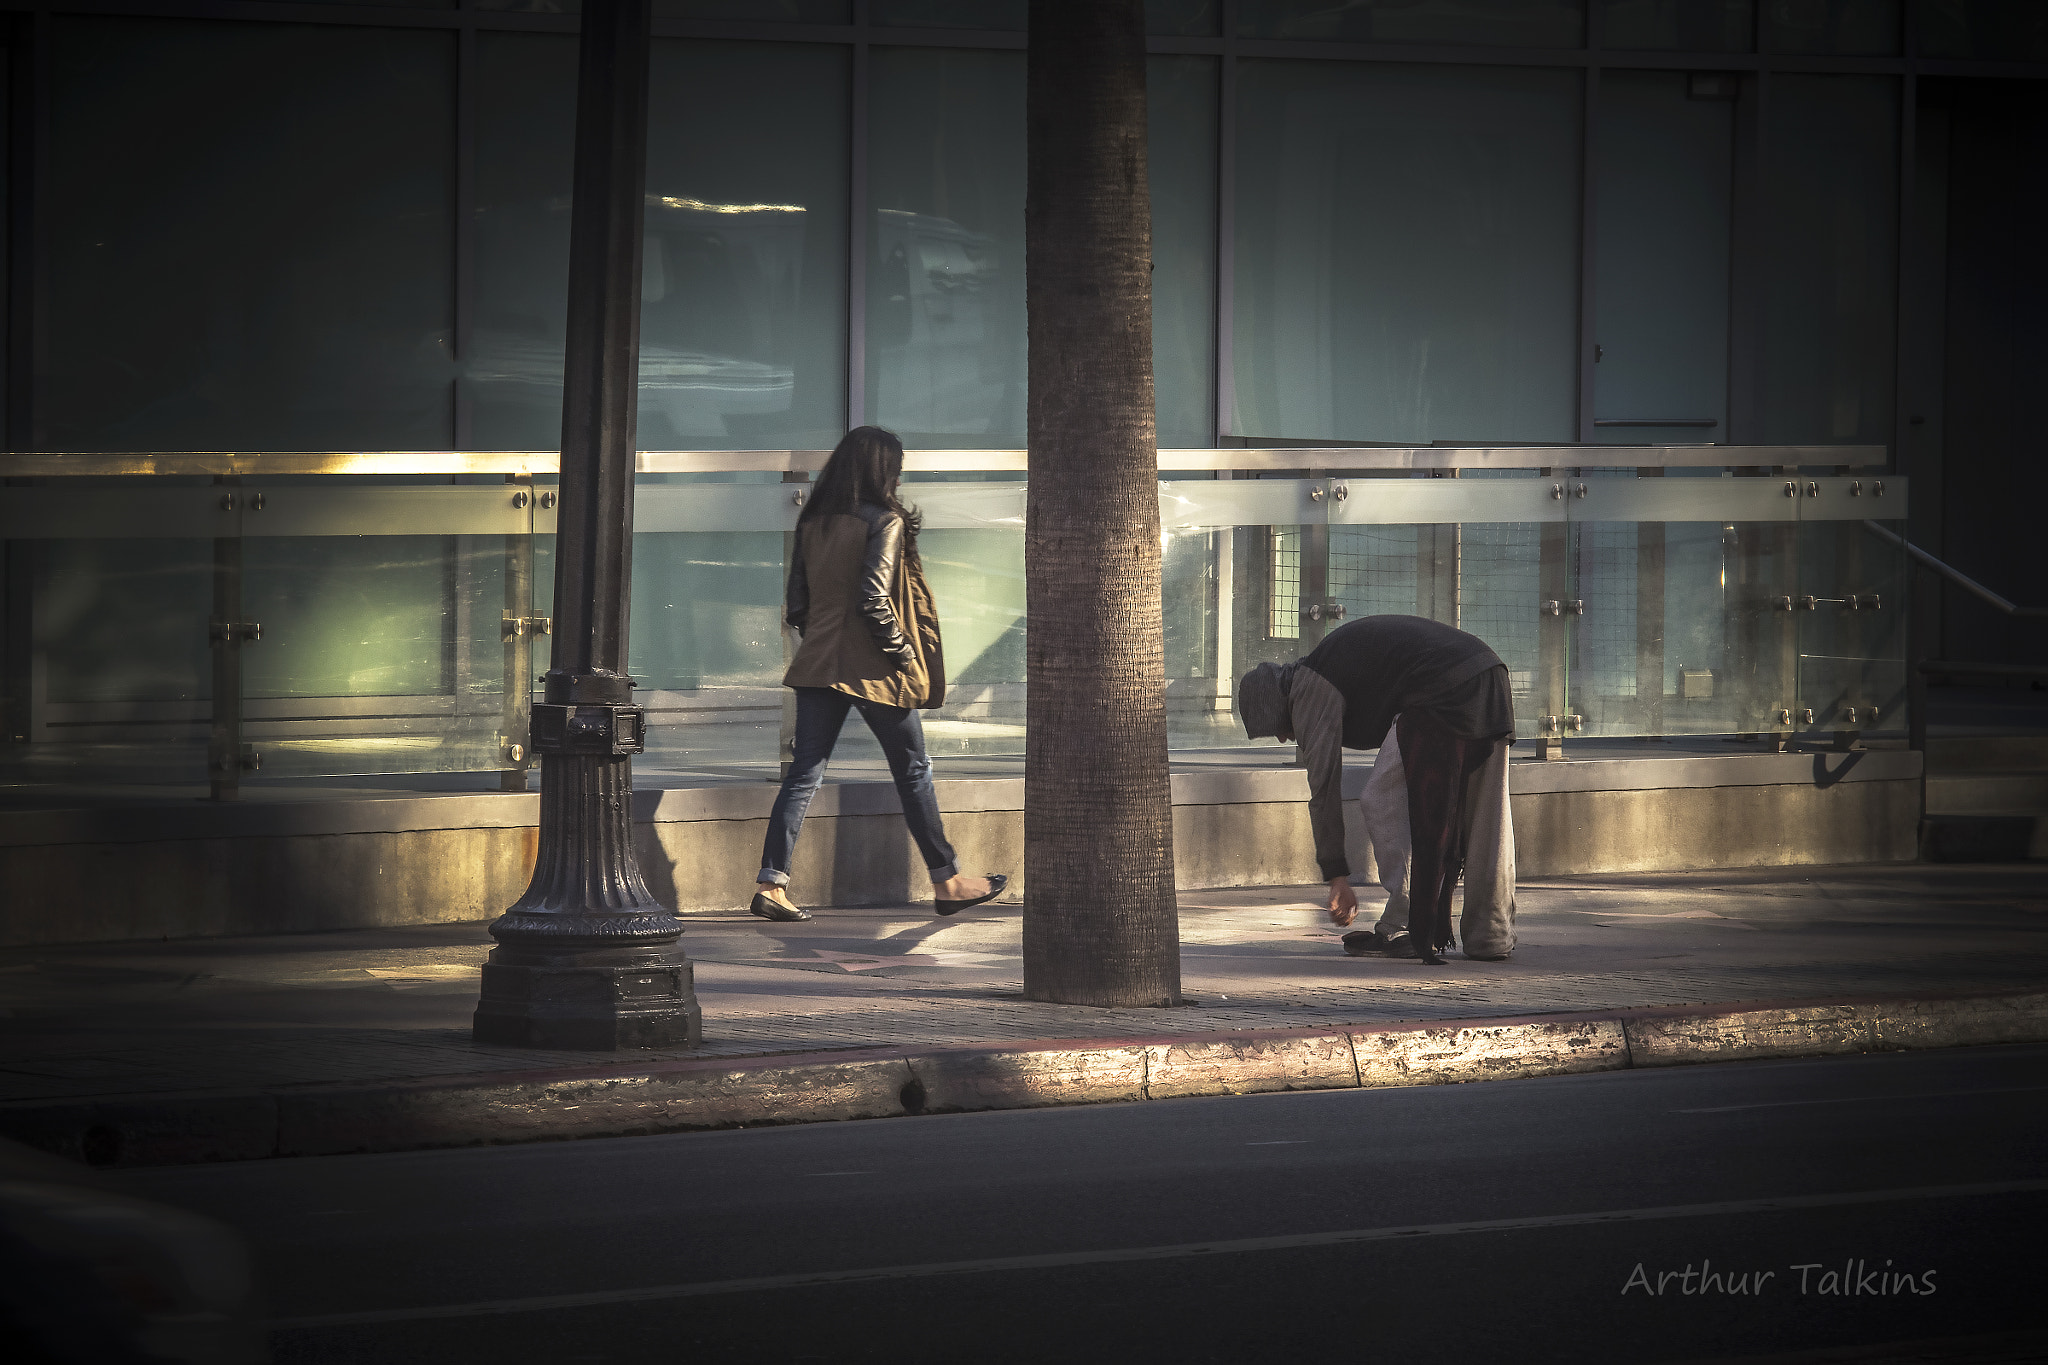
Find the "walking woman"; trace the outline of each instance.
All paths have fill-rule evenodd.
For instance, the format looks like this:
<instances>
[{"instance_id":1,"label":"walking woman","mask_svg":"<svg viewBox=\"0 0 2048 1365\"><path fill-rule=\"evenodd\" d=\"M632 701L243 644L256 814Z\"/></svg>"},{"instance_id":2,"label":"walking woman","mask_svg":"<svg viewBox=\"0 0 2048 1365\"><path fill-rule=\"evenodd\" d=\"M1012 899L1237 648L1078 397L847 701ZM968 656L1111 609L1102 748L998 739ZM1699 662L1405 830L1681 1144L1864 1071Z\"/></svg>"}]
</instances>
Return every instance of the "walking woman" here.
<instances>
[{"instance_id":1,"label":"walking woman","mask_svg":"<svg viewBox=\"0 0 2048 1365\"><path fill-rule=\"evenodd\" d=\"M811 914L792 903L787 891L793 851L805 815L850 710L858 710L887 757L910 832L931 871L937 914L950 915L995 898L1006 886L1007 876L962 877L941 824L918 711L943 704L945 677L937 617L915 547L920 517L897 498L904 452L898 437L875 426L853 429L834 449L799 519L784 615L802 640L783 681L798 695L794 759L771 812L751 913L775 921L807 921Z\"/></svg>"}]
</instances>

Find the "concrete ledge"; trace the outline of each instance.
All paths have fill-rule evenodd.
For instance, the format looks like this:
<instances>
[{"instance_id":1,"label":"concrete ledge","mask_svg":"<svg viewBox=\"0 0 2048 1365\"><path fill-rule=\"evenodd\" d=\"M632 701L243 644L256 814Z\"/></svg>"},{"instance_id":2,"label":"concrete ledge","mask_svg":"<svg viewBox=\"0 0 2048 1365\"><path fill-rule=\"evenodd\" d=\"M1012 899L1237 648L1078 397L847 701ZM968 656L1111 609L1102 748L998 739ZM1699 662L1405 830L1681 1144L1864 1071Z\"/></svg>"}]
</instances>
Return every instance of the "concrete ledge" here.
<instances>
[{"instance_id":1,"label":"concrete ledge","mask_svg":"<svg viewBox=\"0 0 2048 1365\"><path fill-rule=\"evenodd\" d=\"M1427 1026L1409 1030L1353 1035L1361 1087L1456 1083L1520 1076L1554 1075L1629 1067L1630 1054L1621 1023L1613 1018L1476 1025Z\"/></svg>"},{"instance_id":2,"label":"concrete ledge","mask_svg":"<svg viewBox=\"0 0 2048 1365\"><path fill-rule=\"evenodd\" d=\"M1844 1002L1678 1016L1636 1016L1623 1021L1633 1066L1648 1066L2033 1041L2048 1039L2048 992L2021 995L1870 1002Z\"/></svg>"},{"instance_id":3,"label":"concrete ledge","mask_svg":"<svg viewBox=\"0 0 2048 1365\"><path fill-rule=\"evenodd\" d=\"M1154 1043L1147 1048L1146 1097L1152 1099L1351 1087L1359 1084L1359 1068L1351 1034L1320 1033L1304 1036L1255 1033Z\"/></svg>"},{"instance_id":4,"label":"concrete ledge","mask_svg":"<svg viewBox=\"0 0 2048 1365\"><path fill-rule=\"evenodd\" d=\"M1876 1050L1868 1018L1853 1005L1823 1005L1670 1018L1632 1019L1623 1023L1633 1065L1660 1066L1714 1061L1732 1061L1803 1055L1825 1055Z\"/></svg>"},{"instance_id":5,"label":"concrete ledge","mask_svg":"<svg viewBox=\"0 0 2048 1365\"><path fill-rule=\"evenodd\" d=\"M1069 1104L1135 1101L1145 1099L1146 1049L1099 1040L1072 1046L1045 1044L998 1050L940 1051L910 1058L910 1070L921 1084L923 1112L950 1112L1037 1107Z\"/></svg>"},{"instance_id":6,"label":"concrete ledge","mask_svg":"<svg viewBox=\"0 0 2048 1365\"><path fill-rule=\"evenodd\" d=\"M0 1104L0 1134L93 1165L138 1166L475 1145L1258 1092L1445 1084L1696 1063L2048 1040L2048 992L2015 995L1781 1002L1722 1009L1673 1007L1352 1029L1251 1031L1171 1037L1036 1041L1003 1048L878 1049L745 1060L674 1061L630 1069L607 1067L406 1080L383 1084L285 1088L249 1094L192 1093Z\"/></svg>"},{"instance_id":7,"label":"concrete ledge","mask_svg":"<svg viewBox=\"0 0 2048 1365\"><path fill-rule=\"evenodd\" d=\"M902 1115L909 1070L899 1057L805 1058L792 1064L776 1060L666 1064L633 1074L521 1073L457 1083L431 1079L386 1085L278 1092L276 1155L327 1155L392 1150L393 1135L410 1133L414 1147L468 1146L479 1141L510 1142L746 1126L757 1123L829 1121Z\"/></svg>"},{"instance_id":8,"label":"concrete ledge","mask_svg":"<svg viewBox=\"0 0 2048 1365\"><path fill-rule=\"evenodd\" d=\"M91 942L343 929L491 919L526 888L537 847L538 797L530 793L449 794L306 801L253 796L246 803L0 813L0 944ZM1520 876L1907 861L1918 851L1918 754L1875 751L1843 754L1753 754L1513 764L1510 774ZM1301 769L1222 766L1172 776L1177 887L1301 885L1318 881ZM658 901L685 914L731 914L745 904L775 789L760 782L634 793L635 840L643 874ZM907 836L889 783L827 785L813 804L791 873L804 904L845 907L906 905L929 899L929 879ZM948 833L966 870L1010 872L1010 896L1025 896L1021 778L940 781ZM1376 866L1354 803L1347 803L1348 853L1355 881L1371 881ZM1352 762L1345 787L1361 788L1368 766Z\"/></svg>"},{"instance_id":9,"label":"concrete ledge","mask_svg":"<svg viewBox=\"0 0 2048 1365\"><path fill-rule=\"evenodd\" d=\"M536 792L456 792L309 797L252 786L237 803L183 801L0 812L0 847L285 837L537 827L540 801ZM1766 753L1513 763L1509 768L1512 794L1770 786L1830 787L1837 783L1918 779L1922 757L1913 751L1861 751L1849 753ZM691 787L642 787L634 792L633 818L639 825L767 818L777 789L766 781L750 781ZM1277 747L1272 766L1226 766L1172 774L1172 802L1177 806L1306 802L1305 771L1285 764ZM1024 782L1019 778L941 779L935 783L942 813L1015 812L1023 810ZM901 807L889 782L827 782L808 809L812 818L897 814ZM1372 753L1350 754L1344 776L1345 799L1355 800L1370 773Z\"/></svg>"}]
</instances>

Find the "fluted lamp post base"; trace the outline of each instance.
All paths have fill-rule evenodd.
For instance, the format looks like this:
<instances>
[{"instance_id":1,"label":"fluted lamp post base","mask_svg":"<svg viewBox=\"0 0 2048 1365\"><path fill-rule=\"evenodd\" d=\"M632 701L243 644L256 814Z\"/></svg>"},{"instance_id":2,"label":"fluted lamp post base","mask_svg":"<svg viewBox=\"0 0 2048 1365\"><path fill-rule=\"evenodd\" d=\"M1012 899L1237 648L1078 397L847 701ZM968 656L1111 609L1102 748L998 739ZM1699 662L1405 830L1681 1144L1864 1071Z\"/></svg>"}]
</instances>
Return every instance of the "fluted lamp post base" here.
<instances>
[{"instance_id":1,"label":"fluted lamp post base","mask_svg":"<svg viewBox=\"0 0 2048 1365\"><path fill-rule=\"evenodd\" d=\"M532 883L523 899L490 927L499 944L486 962L472 1031L477 1042L537 1048L616 1050L630 1048L693 1046L702 1040L702 1014L694 993L692 965L678 943L684 923L650 895L634 857L630 816L630 757L624 754L544 753L540 844ZM585 714L614 733L628 729L638 716L615 714L627 708L560 708Z\"/></svg>"}]
</instances>

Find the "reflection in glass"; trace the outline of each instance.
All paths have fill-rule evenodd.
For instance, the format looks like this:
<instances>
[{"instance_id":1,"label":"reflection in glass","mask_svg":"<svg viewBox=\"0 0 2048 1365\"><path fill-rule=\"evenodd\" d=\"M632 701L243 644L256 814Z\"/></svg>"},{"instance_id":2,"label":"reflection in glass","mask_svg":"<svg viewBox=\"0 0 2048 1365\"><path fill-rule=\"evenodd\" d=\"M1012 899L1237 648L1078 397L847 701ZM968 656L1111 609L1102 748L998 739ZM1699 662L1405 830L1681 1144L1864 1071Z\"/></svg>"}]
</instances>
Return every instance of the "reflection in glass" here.
<instances>
[{"instance_id":1,"label":"reflection in glass","mask_svg":"<svg viewBox=\"0 0 2048 1365\"><path fill-rule=\"evenodd\" d=\"M213 541L198 539L73 539L11 540L0 564L0 601L5 601L9 661L7 733L0 735L0 779L10 783L83 782L205 784L212 667L208 636L213 576ZM28 661L14 655L16 648L26 648Z\"/></svg>"},{"instance_id":2,"label":"reflection in glass","mask_svg":"<svg viewBox=\"0 0 2048 1365\"><path fill-rule=\"evenodd\" d=\"M660 690L779 686L783 665L780 621L784 576L782 532L737 531L644 533L635 535L630 670L638 686Z\"/></svg>"},{"instance_id":3,"label":"reflection in glass","mask_svg":"<svg viewBox=\"0 0 2048 1365\"><path fill-rule=\"evenodd\" d=\"M841 24L851 22L852 0L653 0L653 13L658 18L741 20L758 23L798 23Z\"/></svg>"},{"instance_id":4,"label":"reflection in glass","mask_svg":"<svg viewBox=\"0 0 2048 1365\"><path fill-rule=\"evenodd\" d=\"M1895 55L1899 50L1900 0L1763 0L1761 34L1764 50L1772 52L1854 55Z\"/></svg>"},{"instance_id":5,"label":"reflection in glass","mask_svg":"<svg viewBox=\"0 0 2048 1365\"><path fill-rule=\"evenodd\" d=\"M647 184L649 204L642 288L641 448L661 447L830 448L844 430L845 239L847 152L848 57L838 48L663 41L654 49Z\"/></svg>"},{"instance_id":6,"label":"reflection in glass","mask_svg":"<svg viewBox=\"0 0 2048 1365\"><path fill-rule=\"evenodd\" d=\"M1238 25L1240 36L1375 42L1473 43L1547 47L1574 47L1581 43L1584 23L1581 0L1240 0Z\"/></svg>"},{"instance_id":7,"label":"reflection in glass","mask_svg":"<svg viewBox=\"0 0 2048 1365\"><path fill-rule=\"evenodd\" d=\"M653 15L658 18L742 20L759 23L818 23L841 24L851 22L851 0L653 0ZM475 8L486 11L561 14L575 14L581 11L581 0L474 0Z\"/></svg>"},{"instance_id":8,"label":"reflection in glass","mask_svg":"<svg viewBox=\"0 0 2048 1365\"><path fill-rule=\"evenodd\" d=\"M1018 448L1024 444L1025 379L1023 245L1024 141L1024 61L1022 52L881 48L871 58L867 325L866 330L867 420L899 433L906 445L945 448Z\"/></svg>"},{"instance_id":9,"label":"reflection in glass","mask_svg":"<svg viewBox=\"0 0 2048 1365\"><path fill-rule=\"evenodd\" d=\"M1763 440L1772 443L1885 443L1892 428L1896 257L1898 81L1889 77L1785 74L1772 77L1767 189L1771 230L1767 236Z\"/></svg>"},{"instance_id":10,"label":"reflection in glass","mask_svg":"<svg viewBox=\"0 0 2048 1365\"><path fill-rule=\"evenodd\" d=\"M1262 61L1240 62L1233 434L1264 438L1414 443L1572 440L1575 425L1580 76L1559 69Z\"/></svg>"},{"instance_id":11,"label":"reflection in glass","mask_svg":"<svg viewBox=\"0 0 2048 1365\"><path fill-rule=\"evenodd\" d=\"M1152 213L1153 354L1158 444L1162 447L1208 448L1214 432L1216 192L1218 59L1204 56L1152 56L1148 61L1148 164Z\"/></svg>"},{"instance_id":12,"label":"reflection in glass","mask_svg":"<svg viewBox=\"0 0 2048 1365\"><path fill-rule=\"evenodd\" d=\"M643 253L639 443L642 449L828 448L843 429L847 58L840 49L805 46L656 40L652 57L645 245ZM552 448L559 440L576 44L568 37L484 33L480 42L476 339L469 383L475 400L475 443L483 448Z\"/></svg>"},{"instance_id":13,"label":"reflection in glass","mask_svg":"<svg viewBox=\"0 0 2048 1365\"><path fill-rule=\"evenodd\" d=\"M1170 36L1216 36L1220 29L1221 0L1145 0L1146 31L1151 35Z\"/></svg>"},{"instance_id":14,"label":"reflection in glass","mask_svg":"<svg viewBox=\"0 0 2048 1365\"><path fill-rule=\"evenodd\" d=\"M455 538L434 536L251 538L244 541L244 611L265 626L263 648L244 651L244 696L250 698L432 695L450 692L453 682L443 644L444 626L453 617L446 580Z\"/></svg>"},{"instance_id":15,"label":"reflection in glass","mask_svg":"<svg viewBox=\"0 0 2048 1365\"><path fill-rule=\"evenodd\" d=\"M220 450L447 449L452 435L454 32L431 30L56 16L50 30L48 361L41 369L39 444L58 450Z\"/></svg>"},{"instance_id":16,"label":"reflection in glass","mask_svg":"<svg viewBox=\"0 0 2048 1365\"><path fill-rule=\"evenodd\" d=\"M477 36L475 267L475 322L463 393L472 410L471 445L484 450L556 450L561 438L561 382L565 326L577 47L574 36L482 32Z\"/></svg>"},{"instance_id":17,"label":"reflection in glass","mask_svg":"<svg viewBox=\"0 0 2048 1365\"><path fill-rule=\"evenodd\" d=\"M878 27L914 27L1022 31L1027 25L1027 0L870 0L870 22Z\"/></svg>"},{"instance_id":18,"label":"reflection in glass","mask_svg":"<svg viewBox=\"0 0 2048 1365\"><path fill-rule=\"evenodd\" d=\"M1731 156L1735 108L1730 100L1690 98L1687 72L1605 71L1601 74L1595 338L1602 350L1596 366L1594 416L1601 419L1688 418L1712 422L1704 427L1595 426L1591 437L1598 442L1726 441Z\"/></svg>"},{"instance_id":19,"label":"reflection in glass","mask_svg":"<svg viewBox=\"0 0 2048 1365\"><path fill-rule=\"evenodd\" d=\"M2023 61L2048 61L2048 7L2037 0L1924 0L1916 8L1918 56L1929 57Z\"/></svg>"},{"instance_id":20,"label":"reflection in glass","mask_svg":"<svg viewBox=\"0 0 2048 1365\"><path fill-rule=\"evenodd\" d=\"M1602 0L1604 31L1601 42L1606 49L1714 52L1747 52L1753 48L1754 0Z\"/></svg>"},{"instance_id":21,"label":"reflection in glass","mask_svg":"<svg viewBox=\"0 0 2048 1365\"><path fill-rule=\"evenodd\" d=\"M27 542L28 554L19 566L31 580L26 590L42 659L44 696L49 702L124 704L206 700L210 693L210 657L206 626L210 614L213 566L211 541L188 539L55 539Z\"/></svg>"},{"instance_id":22,"label":"reflection in glass","mask_svg":"<svg viewBox=\"0 0 2048 1365\"><path fill-rule=\"evenodd\" d=\"M503 624L508 612L506 560L524 538L493 535L247 536L243 541L243 613L263 624L262 641L243 649L243 738L261 757L261 767L242 780L257 783L327 776L488 770L505 766L507 634Z\"/></svg>"}]
</instances>

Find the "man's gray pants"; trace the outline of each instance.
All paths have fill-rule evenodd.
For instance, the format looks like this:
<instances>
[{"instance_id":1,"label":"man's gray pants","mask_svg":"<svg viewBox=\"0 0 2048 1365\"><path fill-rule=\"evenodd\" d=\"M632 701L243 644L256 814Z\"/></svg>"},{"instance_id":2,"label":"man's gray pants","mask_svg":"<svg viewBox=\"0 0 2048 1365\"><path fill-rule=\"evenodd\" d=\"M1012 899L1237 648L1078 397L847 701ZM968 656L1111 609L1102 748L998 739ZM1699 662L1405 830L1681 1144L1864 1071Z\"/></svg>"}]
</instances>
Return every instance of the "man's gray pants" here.
<instances>
[{"instance_id":1,"label":"man's gray pants","mask_svg":"<svg viewBox=\"0 0 2048 1365\"><path fill-rule=\"evenodd\" d=\"M1464 796L1462 823L1465 853L1463 907L1459 923L1459 942L1466 956L1490 961L1508 957L1515 945L1515 851L1507 780L1508 745L1497 742L1490 757L1469 779ZM1405 773L1394 729L1389 728L1358 802L1388 901L1376 928L1383 939L1408 928L1411 840Z\"/></svg>"}]
</instances>

